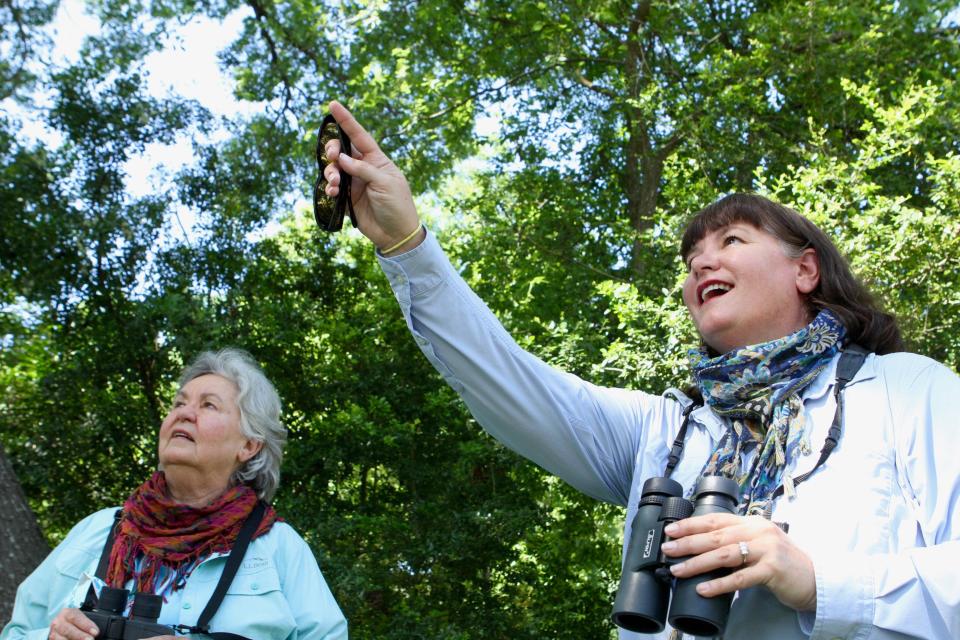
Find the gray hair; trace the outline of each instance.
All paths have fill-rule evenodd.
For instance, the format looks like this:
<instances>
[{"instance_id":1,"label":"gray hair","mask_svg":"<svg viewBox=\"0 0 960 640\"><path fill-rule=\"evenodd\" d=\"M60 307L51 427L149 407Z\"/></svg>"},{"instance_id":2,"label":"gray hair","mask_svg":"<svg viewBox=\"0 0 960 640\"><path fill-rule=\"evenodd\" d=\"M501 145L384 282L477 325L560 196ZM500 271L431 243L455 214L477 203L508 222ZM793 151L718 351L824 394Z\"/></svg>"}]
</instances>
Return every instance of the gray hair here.
<instances>
[{"instance_id":1,"label":"gray hair","mask_svg":"<svg viewBox=\"0 0 960 640\"><path fill-rule=\"evenodd\" d=\"M261 450L236 471L231 479L235 484L245 484L252 487L260 498L267 501L271 500L279 484L283 448L287 439L287 432L280 420L281 402L277 391L250 354L240 349L228 348L216 352L208 351L201 353L182 373L179 382L180 389L194 378L210 374L218 375L234 383L239 391L237 400L240 414L240 430L244 437L263 443Z\"/></svg>"}]
</instances>

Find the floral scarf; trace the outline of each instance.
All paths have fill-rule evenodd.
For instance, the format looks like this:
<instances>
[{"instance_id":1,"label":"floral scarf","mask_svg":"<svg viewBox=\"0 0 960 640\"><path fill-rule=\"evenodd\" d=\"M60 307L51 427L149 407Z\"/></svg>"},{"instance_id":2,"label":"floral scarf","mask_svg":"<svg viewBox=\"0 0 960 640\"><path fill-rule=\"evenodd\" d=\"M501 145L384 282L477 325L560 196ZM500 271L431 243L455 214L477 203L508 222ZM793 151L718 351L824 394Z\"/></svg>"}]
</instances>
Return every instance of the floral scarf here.
<instances>
[{"instance_id":1,"label":"floral scarf","mask_svg":"<svg viewBox=\"0 0 960 640\"><path fill-rule=\"evenodd\" d=\"M731 351L711 359L704 348L690 350L689 355L695 379L707 404L728 423L728 430L702 470L702 476L722 475L736 479L741 487L740 513L747 515L761 514L778 486L782 483L787 497L794 496L793 476L785 471L787 461L795 457L798 450L805 455L810 451L809 435L805 425L801 393L826 367L843 346L846 330L833 313L825 309L807 326L792 334L776 340ZM743 456L760 447L750 469L744 469Z\"/></svg>"},{"instance_id":2,"label":"floral scarf","mask_svg":"<svg viewBox=\"0 0 960 640\"><path fill-rule=\"evenodd\" d=\"M158 593L181 588L192 570L201 559L214 553L228 553L235 542L243 523L258 501L255 491L247 485L237 485L229 488L211 504L198 508L175 502L169 495L164 473L158 470L152 477L134 491L124 504L123 513L111 552L106 582L110 586L122 589L128 580L134 579L136 591ZM276 511L268 505L264 516L254 535L254 539L268 532L277 518ZM166 585L158 590L158 584Z\"/></svg>"}]
</instances>

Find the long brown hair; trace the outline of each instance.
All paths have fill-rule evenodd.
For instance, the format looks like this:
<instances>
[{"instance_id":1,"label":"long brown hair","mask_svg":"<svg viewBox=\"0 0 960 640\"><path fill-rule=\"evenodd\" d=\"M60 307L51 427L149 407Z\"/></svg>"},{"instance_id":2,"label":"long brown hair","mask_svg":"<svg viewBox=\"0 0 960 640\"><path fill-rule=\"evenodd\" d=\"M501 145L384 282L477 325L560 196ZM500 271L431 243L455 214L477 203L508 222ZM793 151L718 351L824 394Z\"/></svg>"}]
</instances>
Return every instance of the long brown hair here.
<instances>
[{"instance_id":1,"label":"long brown hair","mask_svg":"<svg viewBox=\"0 0 960 640\"><path fill-rule=\"evenodd\" d=\"M810 221L795 211L759 195L737 193L725 197L709 205L695 215L689 222L682 238L681 255L684 260L697 242L710 232L737 222L748 223L771 234L782 242L789 256L798 257L806 248L813 247L819 259L820 277L818 285L806 298L813 316L824 308L830 309L846 328L849 340L879 354L903 351L905 347L895 317L881 309L875 298L865 285L857 279L846 260L826 234Z\"/></svg>"}]
</instances>

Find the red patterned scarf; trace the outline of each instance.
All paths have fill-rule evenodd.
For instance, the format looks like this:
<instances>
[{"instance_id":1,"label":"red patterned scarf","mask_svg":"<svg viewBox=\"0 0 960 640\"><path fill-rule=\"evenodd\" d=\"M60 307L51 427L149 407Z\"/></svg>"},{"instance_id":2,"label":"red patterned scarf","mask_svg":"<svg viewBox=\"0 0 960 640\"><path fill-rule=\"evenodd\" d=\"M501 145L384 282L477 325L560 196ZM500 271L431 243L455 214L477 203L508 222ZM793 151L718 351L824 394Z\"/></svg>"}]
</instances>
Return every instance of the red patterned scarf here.
<instances>
[{"instance_id":1,"label":"red patterned scarf","mask_svg":"<svg viewBox=\"0 0 960 640\"><path fill-rule=\"evenodd\" d=\"M255 491L246 485L233 486L208 506L197 508L178 503L169 497L163 471L159 471L134 491L124 504L124 513L111 551L107 579L108 586L122 588L130 578L135 580L135 590L153 593L158 573L174 572L173 589L181 588L188 573L200 559L215 553L228 553L236 540L243 523L258 501ZM260 525L254 534L254 539L268 532L277 518L276 512L269 504Z\"/></svg>"}]
</instances>

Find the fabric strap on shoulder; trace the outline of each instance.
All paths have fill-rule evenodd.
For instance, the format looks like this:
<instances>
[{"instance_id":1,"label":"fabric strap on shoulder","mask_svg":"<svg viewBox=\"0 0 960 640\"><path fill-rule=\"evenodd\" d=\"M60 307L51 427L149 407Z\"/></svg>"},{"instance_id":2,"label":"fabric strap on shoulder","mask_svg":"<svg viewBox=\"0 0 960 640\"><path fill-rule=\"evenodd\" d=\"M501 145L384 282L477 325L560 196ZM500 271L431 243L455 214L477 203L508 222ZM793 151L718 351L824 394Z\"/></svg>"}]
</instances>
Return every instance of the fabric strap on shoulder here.
<instances>
[{"instance_id":1,"label":"fabric strap on shoulder","mask_svg":"<svg viewBox=\"0 0 960 640\"><path fill-rule=\"evenodd\" d=\"M794 485L799 484L807 479L819 468L823 465L836 446L840 438L843 420L843 410L842 393L847 384L852 381L863 364L869 352L861 346L851 343L844 348L836 368L836 382L833 393L836 403L836 409L830 429L824 443L819 459L812 469L794 479ZM784 486L780 485L771 496L766 509L765 516L770 517L774 500L780 497L785 491Z\"/></svg>"},{"instance_id":2,"label":"fabric strap on shoulder","mask_svg":"<svg viewBox=\"0 0 960 640\"><path fill-rule=\"evenodd\" d=\"M682 412L683 420L680 428L671 448L671 451L668 457L668 462L663 474L663 476L669 478L672 474L680 459L681 459L691 412L701 405L695 402L691 402Z\"/></svg>"},{"instance_id":3,"label":"fabric strap on shoulder","mask_svg":"<svg viewBox=\"0 0 960 640\"><path fill-rule=\"evenodd\" d=\"M116 511L114 515L114 521L110 528L109 533L102 551L100 559L97 568L95 572L95 576L106 582L106 578L109 567L110 553L119 527L120 521L123 516L122 508Z\"/></svg>"},{"instance_id":4,"label":"fabric strap on shoulder","mask_svg":"<svg viewBox=\"0 0 960 640\"><path fill-rule=\"evenodd\" d=\"M213 594L198 619L197 623L190 631L205 634L216 640L248 640L243 636L225 632L209 632L209 623L218 609L241 564L247 548L261 522L266 509L264 501L259 501L245 521L231 550L221 576Z\"/></svg>"},{"instance_id":5,"label":"fabric strap on shoulder","mask_svg":"<svg viewBox=\"0 0 960 640\"><path fill-rule=\"evenodd\" d=\"M111 526L106 540L94 575L105 583L107 572L109 568L109 561L112 548L121 519L123 515L123 510L121 508L116 510L113 522ZM80 608L87 611L93 610L98 605L98 597L92 583L91 582L83 602Z\"/></svg>"}]
</instances>

